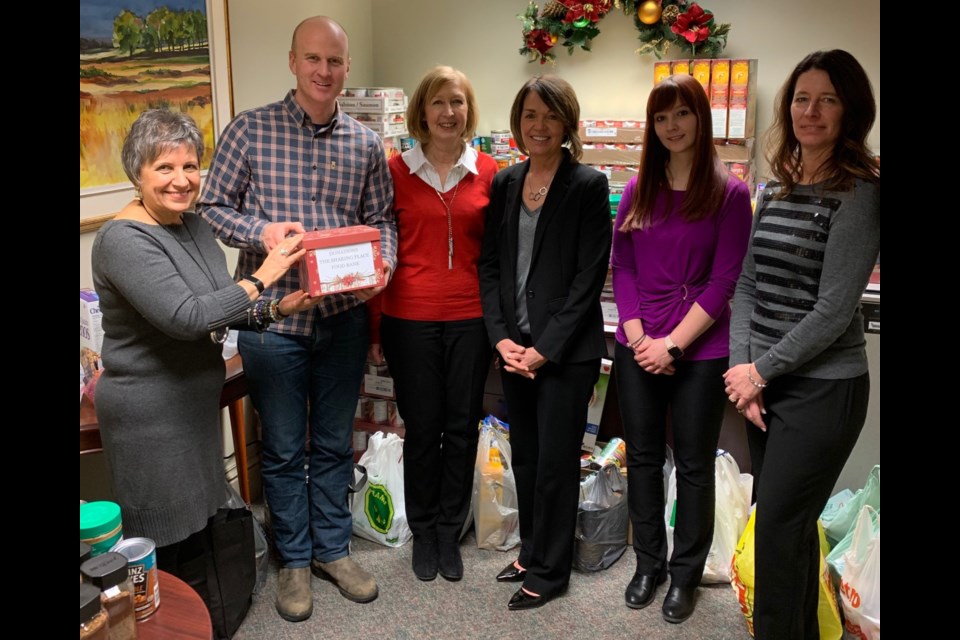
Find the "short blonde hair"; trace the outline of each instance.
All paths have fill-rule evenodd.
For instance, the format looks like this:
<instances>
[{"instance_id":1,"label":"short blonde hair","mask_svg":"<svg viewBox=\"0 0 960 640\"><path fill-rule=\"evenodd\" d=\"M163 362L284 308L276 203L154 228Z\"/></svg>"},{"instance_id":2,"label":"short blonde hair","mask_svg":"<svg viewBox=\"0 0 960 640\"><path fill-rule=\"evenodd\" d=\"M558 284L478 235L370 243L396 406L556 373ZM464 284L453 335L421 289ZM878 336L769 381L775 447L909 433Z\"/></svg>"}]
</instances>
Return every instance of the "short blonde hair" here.
<instances>
[{"instance_id":1,"label":"short blonde hair","mask_svg":"<svg viewBox=\"0 0 960 640\"><path fill-rule=\"evenodd\" d=\"M558 116L564 128L564 143L568 144L574 160L579 161L582 155L582 144L579 133L580 106L576 95L571 85L560 77L552 75L539 75L531 78L526 82L518 93L511 109L510 120L511 132L520 151L528 155L522 137L521 123L524 101L531 91L536 92L550 110Z\"/></svg>"},{"instance_id":2,"label":"short blonde hair","mask_svg":"<svg viewBox=\"0 0 960 640\"><path fill-rule=\"evenodd\" d=\"M409 102L406 113L406 122L409 134L419 142L426 144L430 139L430 133L425 121L426 103L435 96L444 86L454 84L458 85L465 95L467 104L467 116L465 128L461 135L464 140L469 140L473 138L478 122L478 107L475 94L472 85L463 72L449 66L436 66L424 75Z\"/></svg>"}]
</instances>

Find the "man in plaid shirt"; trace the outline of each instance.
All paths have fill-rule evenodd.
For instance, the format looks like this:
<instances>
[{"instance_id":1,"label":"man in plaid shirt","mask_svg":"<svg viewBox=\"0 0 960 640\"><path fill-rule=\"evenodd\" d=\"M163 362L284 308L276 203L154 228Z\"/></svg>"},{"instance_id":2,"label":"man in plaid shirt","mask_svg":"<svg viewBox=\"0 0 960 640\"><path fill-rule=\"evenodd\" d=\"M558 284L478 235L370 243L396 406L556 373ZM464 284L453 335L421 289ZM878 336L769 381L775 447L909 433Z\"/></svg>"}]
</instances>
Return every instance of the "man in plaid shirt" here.
<instances>
[{"instance_id":1,"label":"man in plaid shirt","mask_svg":"<svg viewBox=\"0 0 960 640\"><path fill-rule=\"evenodd\" d=\"M263 434L262 473L276 544L283 564L278 577L277 611L288 621L306 620L312 613L310 572L333 581L347 599L367 603L379 595L375 579L348 556L352 522L346 496L353 470L352 445L353 419L368 346L368 322L365 302L381 289L323 296L313 309L274 324L264 333L242 332L239 344L253 402L261 417ZM245 112L229 123L218 144L198 209L224 243L239 248L238 277L254 272L268 251L289 234L310 230L365 224L379 229L387 279L396 261L396 230L392 211L393 185L379 137L339 110L337 99L349 71L348 37L340 25L327 17L305 19L294 31L288 63L297 85L282 101ZM301 288L295 269L276 283L270 297L279 297ZM305 483L305 428L310 427L309 481Z\"/></svg>"}]
</instances>

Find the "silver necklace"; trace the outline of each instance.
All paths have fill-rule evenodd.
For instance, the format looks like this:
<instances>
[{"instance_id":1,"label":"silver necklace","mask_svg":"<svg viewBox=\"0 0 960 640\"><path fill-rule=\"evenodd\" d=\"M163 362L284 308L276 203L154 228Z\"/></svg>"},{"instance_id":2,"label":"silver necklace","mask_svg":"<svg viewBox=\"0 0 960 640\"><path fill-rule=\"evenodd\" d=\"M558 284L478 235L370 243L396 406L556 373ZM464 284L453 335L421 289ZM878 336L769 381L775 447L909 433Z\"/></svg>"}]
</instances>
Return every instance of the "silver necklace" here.
<instances>
[{"instance_id":1,"label":"silver necklace","mask_svg":"<svg viewBox=\"0 0 960 640\"><path fill-rule=\"evenodd\" d=\"M528 198L533 202L538 202L546 196L549 190L550 185L554 176L552 174L546 184L538 189L528 191ZM526 181L530 181L529 172L526 177Z\"/></svg>"},{"instance_id":2,"label":"silver necklace","mask_svg":"<svg viewBox=\"0 0 960 640\"><path fill-rule=\"evenodd\" d=\"M452 215L451 210L458 192L461 180L458 180L455 187L453 196L448 204L439 190L434 189L446 211L448 227L448 270L452 270L453 266L454 244L452 229Z\"/></svg>"}]
</instances>

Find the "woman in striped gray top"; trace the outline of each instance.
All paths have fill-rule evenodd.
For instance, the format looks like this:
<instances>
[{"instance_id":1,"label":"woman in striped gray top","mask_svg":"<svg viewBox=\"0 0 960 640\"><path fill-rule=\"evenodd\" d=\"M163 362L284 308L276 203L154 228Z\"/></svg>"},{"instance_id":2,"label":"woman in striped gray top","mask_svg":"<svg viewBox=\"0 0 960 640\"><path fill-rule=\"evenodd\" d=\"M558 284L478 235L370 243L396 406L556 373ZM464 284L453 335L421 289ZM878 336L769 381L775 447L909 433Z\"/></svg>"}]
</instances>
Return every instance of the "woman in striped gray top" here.
<instances>
[{"instance_id":1,"label":"woman in striped gray top","mask_svg":"<svg viewBox=\"0 0 960 640\"><path fill-rule=\"evenodd\" d=\"M769 134L768 157L776 182L767 189L758 205L752 239L735 292L731 324L730 368L725 375L727 396L746 418L758 507L756 525L756 590L754 622L757 639L818 638L817 618L819 551L816 520L860 434L867 412L869 385L860 299L880 251L880 170L866 148L866 138L876 119L876 106L870 82L860 64L844 50L811 53L793 71L778 96L776 118Z\"/></svg>"}]
</instances>

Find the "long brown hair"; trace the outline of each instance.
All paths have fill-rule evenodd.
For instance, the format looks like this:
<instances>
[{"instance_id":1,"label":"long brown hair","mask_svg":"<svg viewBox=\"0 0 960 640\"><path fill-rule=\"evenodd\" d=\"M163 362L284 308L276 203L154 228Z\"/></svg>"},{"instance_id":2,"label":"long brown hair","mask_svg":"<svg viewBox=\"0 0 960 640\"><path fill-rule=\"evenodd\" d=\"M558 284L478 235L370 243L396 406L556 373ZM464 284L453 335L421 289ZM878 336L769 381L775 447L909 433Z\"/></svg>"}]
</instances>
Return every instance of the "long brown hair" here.
<instances>
[{"instance_id":1,"label":"long brown hair","mask_svg":"<svg viewBox=\"0 0 960 640\"><path fill-rule=\"evenodd\" d=\"M619 230L626 232L649 226L658 194L670 188L666 169L671 154L656 135L654 123L655 113L671 110L678 102L690 108L697 118L697 137L694 147L694 159L688 186L679 209L680 215L688 222L700 220L714 214L722 204L728 173L718 158L713 142L711 113L708 99L702 85L691 76L679 75L668 77L655 87L648 98L646 110L646 125L639 176L630 211Z\"/></svg>"},{"instance_id":2,"label":"long brown hair","mask_svg":"<svg viewBox=\"0 0 960 640\"><path fill-rule=\"evenodd\" d=\"M782 186L779 196L784 197L793 190L801 176L802 151L793 129L791 110L795 88L800 75L813 69L822 70L828 74L843 108L841 131L830 157L818 170L814 181L823 182L825 190L846 191L851 189L856 177L879 185L879 169L866 147L866 138L876 120L876 106L871 84L864 69L850 53L837 49L811 53L797 65L777 95L774 122L766 135L767 158L772 172Z\"/></svg>"}]
</instances>

